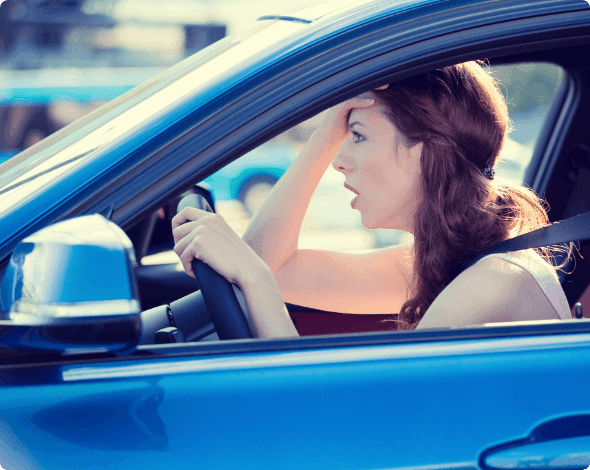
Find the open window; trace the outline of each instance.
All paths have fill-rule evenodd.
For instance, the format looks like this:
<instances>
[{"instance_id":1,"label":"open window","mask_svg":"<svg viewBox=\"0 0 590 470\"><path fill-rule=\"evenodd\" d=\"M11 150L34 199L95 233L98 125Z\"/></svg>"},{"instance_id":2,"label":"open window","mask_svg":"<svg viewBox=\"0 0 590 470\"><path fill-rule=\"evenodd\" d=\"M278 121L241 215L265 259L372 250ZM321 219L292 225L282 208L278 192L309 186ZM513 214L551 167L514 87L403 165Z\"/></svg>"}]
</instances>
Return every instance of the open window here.
<instances>
[{"instance_id":1,"label":"open window","mask_svg":"<svg viewBox=\"0 0 590 470\"><path fill-rule=\"evenodd\" d=\"M503 148L496 170L497 177L523 183L537 145L545 136L548 118L560 104L556 96L560 86L563 86L564 72L560 66L547 62L522 60L506 64L495 60L488 70L498 81L507 101L512 128ZM241 237L244 233L252 215L259 207L264 198L289 167L314 131L321 124L323 112L279 134L225 166L202 181L210 191L215 201L215 209ZM362 226L359 212L350 208L351 193L343 187L344 177L330 165L317 187L310 202L299 237L299 248L305 248L339 252L365 252L390 246L412 244L413 238L411 234L397 230L379 229L369 230ZM151 220L157 229L148 249L141 251L139 272L144 308L152 307L164 301L168 303L189 293L197 285L184 273L176 256L171 250L171 235L164 239L175 211L171 202L133 229L132 233L146 229ZM286 304L292 314L302 313L327 314L339 313L337 309L318 310L308 305Z\"/></svg>"}]
</instances>

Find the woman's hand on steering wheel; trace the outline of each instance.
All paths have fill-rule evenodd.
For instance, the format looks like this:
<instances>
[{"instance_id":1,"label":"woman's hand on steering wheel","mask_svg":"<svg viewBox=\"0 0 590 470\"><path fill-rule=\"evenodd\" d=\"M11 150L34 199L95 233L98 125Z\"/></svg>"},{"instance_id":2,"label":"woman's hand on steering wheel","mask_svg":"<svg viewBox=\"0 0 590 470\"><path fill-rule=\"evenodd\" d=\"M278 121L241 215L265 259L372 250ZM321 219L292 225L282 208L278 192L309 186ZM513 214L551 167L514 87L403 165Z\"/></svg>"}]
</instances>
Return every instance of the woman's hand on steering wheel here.
<instances>
[{"instance_id":1,"label":"woman's hand on steering wheel","mask_svg":"<svg viewBox=\"0 0 590 470\"><path fill-rule=\"evenodd\" d=\"M297 336L298 334L289 316L271 270L257 254L231 229L220 215L191 207L185 207L173 218L172 223L175 245L174 250L180 258L185 270L190 276L195 277L192 262L195 258L209 266L206 270L201 263L194 263L199 275L200 286L220 339L240 339L253 337L266 337ZM238 285L243 294L247 314L238 303L232 290L225 280ZM236 322L241 319L243 325L236 328Z\"/></svg>"},{"instance_id":2,"label":"woman's hand on steering wheel","mask_svg":"<svg viewBox=\"0 0 590 470\"><path fill-rule=\"evenodd\" d=\"M195 258L205 263L230 282L239 286L245 281L256 276L258 270L268 269L264 262L229 226L221 215L190 207L186 207L172 219L172 227L175 244L174 251L179 257L187 274L195 278L192 268L191 263Z\"/></svg>"}]
</instances>

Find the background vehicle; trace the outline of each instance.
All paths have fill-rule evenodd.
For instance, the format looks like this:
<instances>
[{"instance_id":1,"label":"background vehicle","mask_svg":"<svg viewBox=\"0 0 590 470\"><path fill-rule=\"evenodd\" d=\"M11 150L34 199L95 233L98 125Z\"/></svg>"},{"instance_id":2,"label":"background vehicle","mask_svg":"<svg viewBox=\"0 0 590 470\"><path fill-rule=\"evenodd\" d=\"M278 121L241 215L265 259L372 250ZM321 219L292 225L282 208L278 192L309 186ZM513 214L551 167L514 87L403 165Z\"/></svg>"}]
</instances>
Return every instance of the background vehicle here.
<instances>
[{"instance_id":1,"label":"background vehicle","mask_svg":"<svg viewBox=\"0 0 590 470\"><path fill-rule=\"evenodd\" d=\"M250 215L256 211L264 198L292 163L296 156L295 148L290 143L266 143L229 164L204 180L203 182L210 185L217 200L227 201L234 200L239 200Z\"/></svg>"},{"instance_id":2,"label":"background vehicle","mask_svg":"<svg viewBox=\"0 0 590 470\"><path fill-rule=\"evenodd\" d=\"M6 160L101 106L161 72L161 68L134 68L32 70L18 71L0 71L0 121L2 128L0 135L0 164ZM268 144L239 160L204 181L214 187L217 200L240 200L250 214L259 206L259 197L264 197L275 182L279 179L295 157L293 146L286 143Z\"/></svg>"},{"instance_id":3,"label":"background vehicle","mask_svg":"<svg viewBox=\"0 0 590 470\"><path fill-rule=\"evenodd\" d=\"M146 344L127 350L88 350L88 344L62 352L33 351L30 344L0 349L2 448L4 459L34 468L155 468L184 467L457 469L510 468L547 464L549 468L587 467L590 403L582 392L589 387L590 325L587 319L424 331L341 335L281 340ZM383 84L439 66L488 57L492 65L549 61L562 67L563 75L525 174L525 182L548 200L553 221L587 211L589 136L587 129L589 90L590 7L583 1L505 1L489 2L368 2L332 10L333 4L304 11L293 17L267 17L237 37L229 37L160 75L150 88L131 91L3 164L0 168L0 267L6 273L11 255L24 238L57 222L97 212L129 233L169 202L242 155L336 103ZM167 301L168 285L180 285L163 265L144 265L137 270L138 289ZM562 278L570 305L581 299L590 282L587 260L576 256L576 269ZM2 338L20 332L10 320L0 320ZM91 296L97 284L81 279Z\"/></svg>"}]
</instances>

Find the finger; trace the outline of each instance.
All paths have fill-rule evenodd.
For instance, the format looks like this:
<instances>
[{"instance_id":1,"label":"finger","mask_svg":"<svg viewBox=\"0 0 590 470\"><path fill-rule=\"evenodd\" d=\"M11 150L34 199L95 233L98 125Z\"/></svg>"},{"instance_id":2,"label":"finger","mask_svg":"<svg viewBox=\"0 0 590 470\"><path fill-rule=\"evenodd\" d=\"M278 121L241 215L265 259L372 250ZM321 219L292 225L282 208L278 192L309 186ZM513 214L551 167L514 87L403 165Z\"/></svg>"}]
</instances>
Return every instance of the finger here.
<instances>
[{"instance_id":1,"label":"finger","mask_svg":"<svg viewBox=\"0 0 590 470\"><path fill-rule=\"evenodd\" d=\"M186 207L180 212L172 219L172 228L173 230L177 227L189 221L195 221L200 219L206 215L211 213L209 212L191 207Z\"/></svg>"},{"instance_id":2,"label":"finger","mask_svg":"<svg viewBox=\"0 0 590 470\"><path fill-rule=\"evenodd\" d=\"M178 256L187 274L192 277L195 277L192 267L192 263L193 259L200 259L201 241L201 231L197 228L187 236L183 238L180 242L175 245L174 250Z\"/></svg>"},{"instance_id":3,"label":"finger","mask_svg":"<svg viewBox=\"0 0 590 470\"><path fill-rule=\"evenodd\" d=\"M361 99L365 100L372 99L375 97L372 95L372 91L368 91L368 92L363 93L355 97L354 99Z\"/></svg>"},{"instance_id":4,"label":"finger","mask_svg":"<svg viewBox=\"0 0 590 470\"><path fill-rule=\"evenodd\" d=\"M179 256L184 269L187 274L192 277L196 278L192 268L192 262L195 258L195 254L194 248L191 241L185 249Z\"/></svg>"},{"instance_id":5,"label":"finger","mask_svg":"<svg viewBox=\"0 0 590 470\"><path fill-rule=\"evenodd\" d=\"M381 90L385 89L389 87L389 84L387 84L385 85L377 88L374 90Z\"/></svg>"},{"instance_id":6,"label":"finger","mask_svg":"<svg viewBox=\"0 0 590 470\"><path fill-rule=\"evenodd\" d=\"M365 96L367 97L359 97L353 98L347 101L346 103L346 107L350 109L357 108L363 108L372 106L375 102L375 99L369 96Z\"/></svg>"},{"instance_id":7,"label":"finger","mask_svg":"<svg viewBox=\"0 0 590 470\"><path fill-rule=\"evenodd\" d=\"M200 221L195 221L193 222L187 222L174 228L172 231L174 242L177 243L186 236L199 225Z\"/></svg>"},{"instance_id":8,"label":"finger","mask_svg":"<svg viewBox=\"0 0 590 470\"><path fill-rule=\"evenodd\" d=\"M193 213L192 211L185 215L190 219L196 219L195 215L200 216L197 220L188 221L174 227L174 223L172 231L175 244L198 226L201 225L205 225L211 228L226 222L220 215L192 208L199 213ZM178 218L177 223L184 219Z\"/></svg>"},{"instance_id":9,"label":"finger","mask_svg":"<svg viewBox=\"0 0 590 470\"><path fill-rule=\"evenodd\" d=\"M174 250L178 256L183 268L188 275L194 278L196 278L196 277L192 269L192 262L193 256L189 255L190 254L183 252L185 251L177 252L177 246L175 246L175 250Z\"/></svg>"},{"instance_id":10,"label":"finger","mask_svg":"<svg viewBox=\"0 0 590 470\"><path fill-rule=\"evenodd\" d=\"M185 251L188 246L198 237L203 235L204 228L197 226L187 234L178 240L174 246L173 251L180 257Z\"/></svg>"}]
</instances>

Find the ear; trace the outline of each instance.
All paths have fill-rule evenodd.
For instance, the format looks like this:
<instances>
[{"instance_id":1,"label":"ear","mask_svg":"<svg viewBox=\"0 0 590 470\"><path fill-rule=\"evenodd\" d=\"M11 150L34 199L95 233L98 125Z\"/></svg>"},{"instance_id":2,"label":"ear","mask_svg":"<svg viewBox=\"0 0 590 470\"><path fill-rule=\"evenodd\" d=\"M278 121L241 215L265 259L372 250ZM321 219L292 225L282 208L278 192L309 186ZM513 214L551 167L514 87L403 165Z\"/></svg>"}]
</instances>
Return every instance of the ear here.
<instances>
[{"instance_id":1,"label":"ear","mask_svg":"<svg viewBox=\"0 0 590 470\"><path fill-rule=\"evenodd\" d=\"M422 153L423 146L423 142L420 142L409 148L409 152L412 158L420 158Z\"/></svg>"},{"instance_id":2,"label":"ear","mask_svg":"<svg viewBox=\"0 0 590 470\"><path fill-rule=\"evenodd\" d=\"M409 154L412 161L416 161L418 164L418 171L420 175L421 173L421 158L423 147L423 142L420 142L409 148Z\"/></svg>"}]
</instances>

